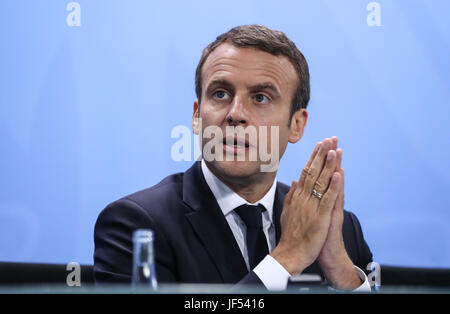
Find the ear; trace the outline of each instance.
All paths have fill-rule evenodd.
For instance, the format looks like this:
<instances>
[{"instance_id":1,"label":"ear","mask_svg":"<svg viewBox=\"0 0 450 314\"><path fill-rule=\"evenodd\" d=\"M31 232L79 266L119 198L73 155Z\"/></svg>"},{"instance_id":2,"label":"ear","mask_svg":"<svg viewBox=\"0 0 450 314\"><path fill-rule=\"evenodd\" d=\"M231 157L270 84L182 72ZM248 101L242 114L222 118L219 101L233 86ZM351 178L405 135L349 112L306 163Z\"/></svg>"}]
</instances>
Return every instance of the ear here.
<instances>
[{"instance_id":1,"label":"ear","mask_svg":"<svg viewBox=\"0 0 450 314\"><path fill-rule=\"evenodd\" d=\"M198 113L199 108L198 104L198 100L196 100L195 102L194 100L193 108L192 125L193 132L198 135L199 133L199 117Z\"/></svg>"},{"instance_id":2,"label":"ear","mask_svg":"<svg viewBox=\"0 0 450 314\"><path fill-rule=\"evenodd\" d=\"M290 127L290 132L288 140L291 143L295 143L301 139L303 135L304 129L306 125L308 118L308 112L304 109L299 109L301 110L296 111L293 116L291 120Z\"/></svg>"}]
</instances>

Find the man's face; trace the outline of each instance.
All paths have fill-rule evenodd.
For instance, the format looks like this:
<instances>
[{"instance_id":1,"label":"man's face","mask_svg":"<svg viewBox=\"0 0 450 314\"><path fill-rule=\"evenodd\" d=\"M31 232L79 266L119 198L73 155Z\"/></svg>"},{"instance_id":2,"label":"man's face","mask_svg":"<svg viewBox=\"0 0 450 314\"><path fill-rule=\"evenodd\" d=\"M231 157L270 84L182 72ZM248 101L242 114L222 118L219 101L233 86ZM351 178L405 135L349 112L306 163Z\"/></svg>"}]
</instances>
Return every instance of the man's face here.
<instances>
[{"instance_id":1,"label":"man's face","mask_svg":"<svg viewBox=\"0 0 450 314\"><path fill-rule=\"evenodd\" d=\"M301 137L307 116L303 109L296 113L290 124L289 120L292 100L297 84L298 78L294 67L285 56L275 56L265 52L249 48L238 48L227 42L217 47L209 56L203 66L202 73L202 91L200 109L201 127L203 132L208 126L216 126L220 128L225 139L227 134L226 130L227 126L255 127L259 139L261 132L261 126L267 126L267 146L266 151L270 151L273 144L278 150L279 159L283 155L288 142L297 142ZM218 176L228 180L238 182L243 178L257 178L261 171L261 165L269 163L260 161L258 150L262 149L258 141L249 143L246 147L237 145L222 145L224 160L207 161L209 168ZM200 126L194 122L198 113L198 105L195 101L194 106L193 122L194 132L198 134ZM272 127L278 127L279 135L274 141L271 135ZM211 138L200 138L202 151L205 145ZM258 160L250 160L249 155L254 149ZM234 160L226 160L226 153L235 156ZM238 160L237 156L245 154L245 161Z\"/></svg>"}]
</instances>

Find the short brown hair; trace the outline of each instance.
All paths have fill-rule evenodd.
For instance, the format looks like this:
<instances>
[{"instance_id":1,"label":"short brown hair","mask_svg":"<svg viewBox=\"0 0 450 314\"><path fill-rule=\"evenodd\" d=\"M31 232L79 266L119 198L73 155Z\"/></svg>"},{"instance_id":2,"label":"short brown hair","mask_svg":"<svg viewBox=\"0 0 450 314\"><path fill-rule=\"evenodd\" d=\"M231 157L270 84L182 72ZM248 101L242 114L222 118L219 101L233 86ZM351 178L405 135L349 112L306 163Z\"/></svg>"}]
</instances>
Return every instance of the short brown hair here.
<instances>
[{"instance_id":1,"label":"short brown hair","mask_svg":"<svg viewBox=\"0 0 450 314\"><path fill-rule=\"evenodd\" d=\"M294 67L298 75L298 85L294 93L291 107L290 120L295 112L302 108L306 108L308 104L310 96L310 82L308 65L304 56L292 41L282 32L273 30L261 25L247 25L236 27L217 37L215 41L211 43L204 49L200 60L196 70L195 81L196 94L200 106L202 90L202 69L205 62L209 55L220 45L225 42L230 42L235 46L241 48L251 48L267 52L273 55L282 55L288 58Z\"/></svg>"}]
</instances>

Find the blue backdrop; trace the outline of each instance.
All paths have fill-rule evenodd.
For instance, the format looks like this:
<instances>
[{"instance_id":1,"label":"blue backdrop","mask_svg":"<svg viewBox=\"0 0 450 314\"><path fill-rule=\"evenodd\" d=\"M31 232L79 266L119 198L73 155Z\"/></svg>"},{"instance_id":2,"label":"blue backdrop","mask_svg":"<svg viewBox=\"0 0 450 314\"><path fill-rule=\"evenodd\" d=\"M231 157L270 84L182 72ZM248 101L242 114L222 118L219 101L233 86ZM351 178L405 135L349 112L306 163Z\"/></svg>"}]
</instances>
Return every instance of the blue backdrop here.
<instances>
[{"instance_id":1,"label":"blue backdrop","mask_svg":"<svg viewBox=\"0 0 450 314\"><path fill-rule=\"evenodd\" d=\"M94 224L99 213L108 203L132 192L151 186L169 174L187 169L193 161L175 162L171 156L171 147L178 140L171 137L172 128L181 125L190 126L194 94L194 74L202 49L218 35L236 25L256 23L284 31L304 53L310 65L312 93L309 108L310 116L304 137L298 144L288 146L277 179L289 183L298 177L316 142L337 134L344 152L344 166L346 170L346 208L358 214L375 260L381 263L414 266L450 267L449 191L450 187L449 137L450 97L450 1L379 0L373 6L368 0L290 1L172 1L78 0L78 6L66 6L72 1L36 0L1 0L0 5L0 260L66 263L70 261L92 264Z\"/></svg>"}]
</instances>

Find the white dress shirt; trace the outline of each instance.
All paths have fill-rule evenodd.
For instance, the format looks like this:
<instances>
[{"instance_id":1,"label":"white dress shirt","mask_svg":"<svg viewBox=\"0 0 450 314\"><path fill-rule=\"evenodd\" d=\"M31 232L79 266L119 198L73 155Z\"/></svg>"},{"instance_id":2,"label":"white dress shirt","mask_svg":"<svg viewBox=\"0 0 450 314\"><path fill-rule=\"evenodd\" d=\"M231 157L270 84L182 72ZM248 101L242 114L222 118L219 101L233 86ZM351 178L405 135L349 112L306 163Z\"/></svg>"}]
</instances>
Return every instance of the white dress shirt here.
<instances>
[{"instance_id":1,"label":"white dress shirt","mask_svg":"<svg viewBox=\"0 0 450 314\"><path fill-rule=\"evenodd\" d=\"M276 247L275 231L275 227L272 220L273 214L273 206L277 182L276 177L269 190L260 200L253 204L248 202L232 190L213 174L209 169L202 158L201 166L204 177L226 219L235 238L245 261L248 270L250 270L246 241L246 226L234 209L244 204L255 205L262 204L266 210L262 213L263 231L266 237L268 243L269 253ZM286 289L290 275L288 271L272 257L267 255L253 270L268 290L282 290ZM358 272L359 277L364 283L353 291L362 292L371 292L370 285L364 272L355 266Z\"/></svg>"}]
</instances>

